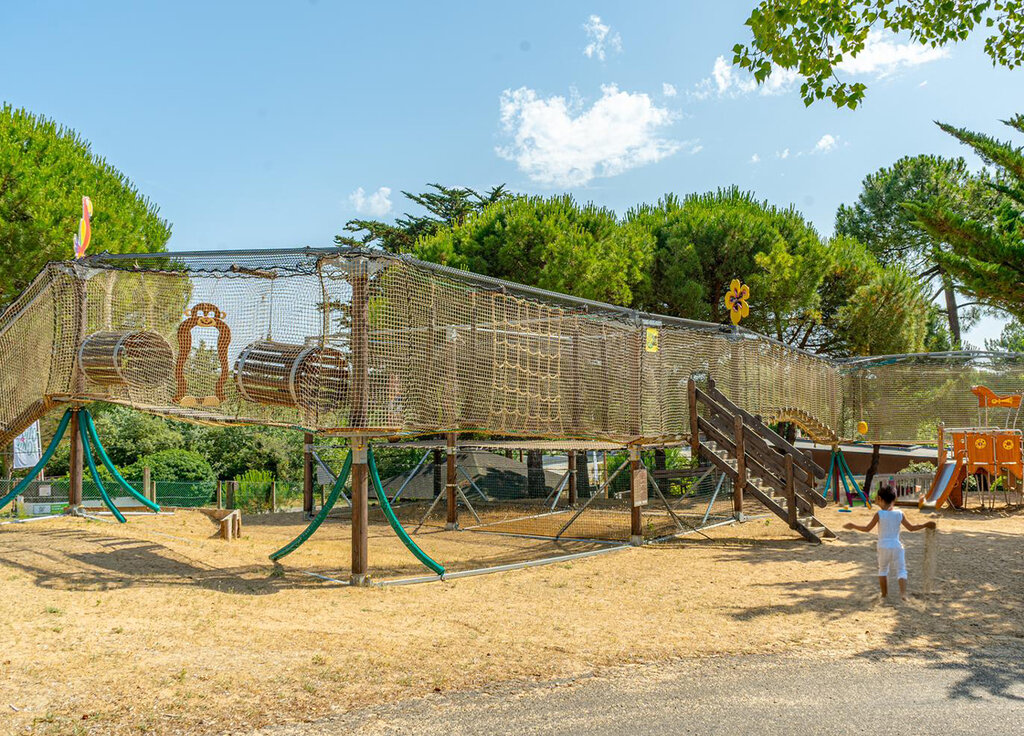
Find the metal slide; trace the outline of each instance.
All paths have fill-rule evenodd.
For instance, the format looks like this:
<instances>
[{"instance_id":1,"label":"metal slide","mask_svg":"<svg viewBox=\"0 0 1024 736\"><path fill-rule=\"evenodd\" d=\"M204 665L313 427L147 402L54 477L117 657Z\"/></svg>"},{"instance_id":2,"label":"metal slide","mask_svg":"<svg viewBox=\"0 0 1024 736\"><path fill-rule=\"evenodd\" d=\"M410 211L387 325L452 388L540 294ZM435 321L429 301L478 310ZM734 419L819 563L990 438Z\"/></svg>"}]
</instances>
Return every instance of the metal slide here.
<instances>
[{"instance_id":1,"label":"metal slide","mask_svg":"<svg viewBox=\"0 0 1024 736\"><path fill-rule=\"evenodd\" d=\"M942 507L953 490L965 480L965 467L962 459L958 459L954 462L945 463L936 475L928 492L921 501L920 509L937 510Z\"/></svg>"}]
</instances>

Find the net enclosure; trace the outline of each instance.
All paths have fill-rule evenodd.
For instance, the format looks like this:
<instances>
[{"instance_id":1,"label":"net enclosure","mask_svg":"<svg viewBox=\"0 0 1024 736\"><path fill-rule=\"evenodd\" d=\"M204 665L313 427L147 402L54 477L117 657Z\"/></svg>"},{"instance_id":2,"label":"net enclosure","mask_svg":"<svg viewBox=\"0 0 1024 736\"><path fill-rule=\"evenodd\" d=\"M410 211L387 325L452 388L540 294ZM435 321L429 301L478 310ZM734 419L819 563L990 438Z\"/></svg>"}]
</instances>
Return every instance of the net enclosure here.
<instances>
[{"instance_id":1,"label":"net enclosure","mask_svg":"<svg viewBox=\"0 0 1024 736\"><path fill-rule=\"evenodd\" d=\"M7 443L40 416L61 403L101 400L196 423L278 425L329 435L400 436L458 432L492 436L599 440L617 443L672 444L689 435L687 379L708 375L737 404L769 421L793 421L818 441L851 438L898 443L933 441L936 423L973 423L977 407L968 387L979 382L1007 394L1024 390L1024 355L973 353L880 357L837 363L746 330L649 314L535 289L382 252L363 249L301 249L90 256L77 261L51 263L0 318L0 443ZM857 435L858 422L868 422L867 435Z\"/></svg>"}]
</instances>

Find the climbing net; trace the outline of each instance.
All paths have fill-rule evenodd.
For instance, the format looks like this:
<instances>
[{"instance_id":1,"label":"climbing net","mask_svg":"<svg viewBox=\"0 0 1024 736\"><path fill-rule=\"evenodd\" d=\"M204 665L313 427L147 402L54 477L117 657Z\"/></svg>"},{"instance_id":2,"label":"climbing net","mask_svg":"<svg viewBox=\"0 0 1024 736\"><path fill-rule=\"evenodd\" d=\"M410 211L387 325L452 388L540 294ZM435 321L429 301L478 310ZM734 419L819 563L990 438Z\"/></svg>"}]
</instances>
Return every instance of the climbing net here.
<instances>
[{"instance_id":1,"label":"climbing net","mask_svg":"<svg viewBox=\"0 0 1024 736\"><path fill-rule=\"evenodd\" d=\"M745 330L642 313L513 284L377 251L330 249L124 255L103 254L49 265L24 294L0 316L0 443L6 443L44 413L68 402L103 400L198 423L276 425L335 435L357 434L384 437L456 432L493 436L597 440L619 444L680 442L689 434L688 377L710 375L733 401L768 421L794 421L815 439L857 438L890 442L933 441L936 422L971 423L974 412L969 386L978 382L1007 394L1024 390L1024 356L975 353L883 357L838 364ZM856 434L861 421L868 423L867 434Z\"/></svg>"}]
</instances>

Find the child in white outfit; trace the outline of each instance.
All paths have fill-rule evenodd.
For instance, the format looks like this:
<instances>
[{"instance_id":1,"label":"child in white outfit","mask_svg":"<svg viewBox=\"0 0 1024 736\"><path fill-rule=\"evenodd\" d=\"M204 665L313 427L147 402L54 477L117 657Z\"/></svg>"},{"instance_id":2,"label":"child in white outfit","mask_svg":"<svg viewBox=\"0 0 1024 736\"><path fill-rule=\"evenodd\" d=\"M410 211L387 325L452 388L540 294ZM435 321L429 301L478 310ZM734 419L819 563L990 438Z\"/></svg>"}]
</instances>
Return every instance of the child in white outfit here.
<instances>
[{"instance_id":1,"label":"child in white outfit","mask_svg":"<svg viewBox=\"0 0 1024 736\"><path fill-rule=\"evenodd\" d=\"M878 491L879 509L867 526L848 523L843 526L847 529L870 532L875 526L879 526L877 548L879 584L882 598L888 597L888 576L894 567L898 577L900 595L903 600L907 600L907 574L904 548L900 539L901 526L912 532L928 528L936 529L936 524L933 520L922 524L913 524L908 521L902 511L894 509L895 493L892 488L884 487Z\"/></svg>"}]
</instances>

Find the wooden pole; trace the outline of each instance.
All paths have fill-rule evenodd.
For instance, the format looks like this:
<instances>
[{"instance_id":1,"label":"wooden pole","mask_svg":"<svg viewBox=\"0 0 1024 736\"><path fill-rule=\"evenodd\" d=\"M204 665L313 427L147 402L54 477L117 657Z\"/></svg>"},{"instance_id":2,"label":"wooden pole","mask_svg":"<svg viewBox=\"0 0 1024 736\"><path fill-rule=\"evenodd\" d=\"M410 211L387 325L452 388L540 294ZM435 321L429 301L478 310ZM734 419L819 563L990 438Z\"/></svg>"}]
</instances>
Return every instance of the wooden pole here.
<instances>
[{"instance_id":1,"label":"wooden pole","mask_svg":"<svg viewBox=\"0 0 1024 736\"><path fill-rule=\"evenodd\" d=\"M631 545L638 546L643 545L642 512L642 506L646 501L646 494L647 484L646 469L641 462L639 451L636 447L630 447L630 485L631 517L630 539ZM642 486L643 498L640 497L640 490Z\"/></svg>"},{"instance_id":2,"label":"wooden pole","mask_svg":"<svg viewBox=\"0 0 1024 736\"><path fill-rule=\"evenodd\" d=\"M788 522L791 529L795 529L797 525L797 507L795 497L795 492L792 455L786 454L784 459L785 471L785 495L787 502L787 508Z\"/></svg>"},{"instance_id":3,"label":"wooden pole","mask_svg":"<svg viewBox=\"0 0 1024 736\"><path fill-rule=\"evenodd\" d=\"M314 505L314 469L313 450L314 434L307 432L304 435L304 466L303 489L303 511L305 518L312 517Z\"/></svg>"},{"instance_id":4,"label":"wooden pole","mask_svg":"<svg viewBox=\"0 0 1024 736\"><path fill-rule=\"evenodd\" d=\"M733 500L734 514L737 519L742 518L743 504L743 494L746 482L745 452L743 418L737 414L734 418L734 439L736 447L737 476L733 490Z\"/></svg>"},{"instance_id":5,"label":"wooden pole","mask_svg":"<svg viewBox=\"0 0 1024 736\"><path fill-rule=\"evenodd\" d=\"M447 510L446 529L453 530L458 529L457 484L456 443L456 437L455 433L448 433L447 438L447 456L446 465L447 469L446 480L446 504Z\"/></svg>"},{"instance_id":6,"label":"wooden pole","mask_svg":"<svg viewBox=\"0 0 1024 736\"><path fill-rule=\"evenodd\" d=\"M142 492L144 496L155 502L155 500L151 494L151 470L148 466L143 468L143 480L142 478L143 487Z\"/></svg>"},{"instance_id":7,"label":"wooden pole","mask_svg":"<svg viewBox=\"0 0 1024 736\"><path fill-rule=\"evenodd\" d=\"M575 450L569 450L567 457L569 478L568 479L568 502L570 506L574 506L577 502L578 493L577 480L577 455Z\"/></svg>"},{"instance_id":8,"label":"wooden pole","mask_svg":"<svg viewBox=\"0 0 1024 736\"><path fill-rule=\"evenodd\" d=\"M223 492L222 481L218 479L216 485L216 508L219 510L223 509Z\"/></svg>"},{"instance_id":9,"label":"wooden pole","mask_svg":"<svg viewBox=\"0 0 1024 736\"><path fill-rule=\"evenodd\" d=\"M69 468L70 477L68 507L74 508L82 505L84 458L84 453L78 418L80 410L74 407L70 421L71 427Z\"/></svg>"},{"instance_id":10,"label":"wooden pole","mask_svg":"<svg viewBox=\"0 0 1024 736\"><path fill-rule=\"evenodd\" d=\"M940 422L938 426L938 437L937 460L937 468L940 470L946 461L946 452L944 423Z\"/></svg>"},{"instance_id":11,"label":"wooden pole","mask_svg":"<svg viewBox=\"0 0 1024 736\"><path fill-rule=\"evenodd\" d=\"M692 458L696 460L699 454L699 431L696 392L696 384L693 378L690 378L687 383L690 427L690 445Z\"/></svg>"},{"instance_id":12,"label":"wooden pole","mask_svg":"<svg viewBox=\"0 0 1024 736\"><path fill-rule=\"evenodd\" d=\"M368 483L367 448L366 437L353 437L352 444L353 462L351 468L352 539L351 550L351 571L350 582L354 585L364 585L368 580Z\"/></svg>"},{"instance_id":13,"label":"wooden pole","mask_svg":"<svg viewBox=\"0 0 1024 736\"><path fill-rule=\"evenodd\" d=\"M368 266L366 258L356 258L351 262L352 272L349 280L352 288L350 338L352 372L350 393L352 397L350 428L362 428L366 426L368 412L369 394L368 370L369 348ZM355 585L364 585L368 579L368 491L367 438L355 435L352 439L353 461L351 471L352 492L351 496L352 512L351 573L350 582Z\"/></svg>"}]
</instances>

